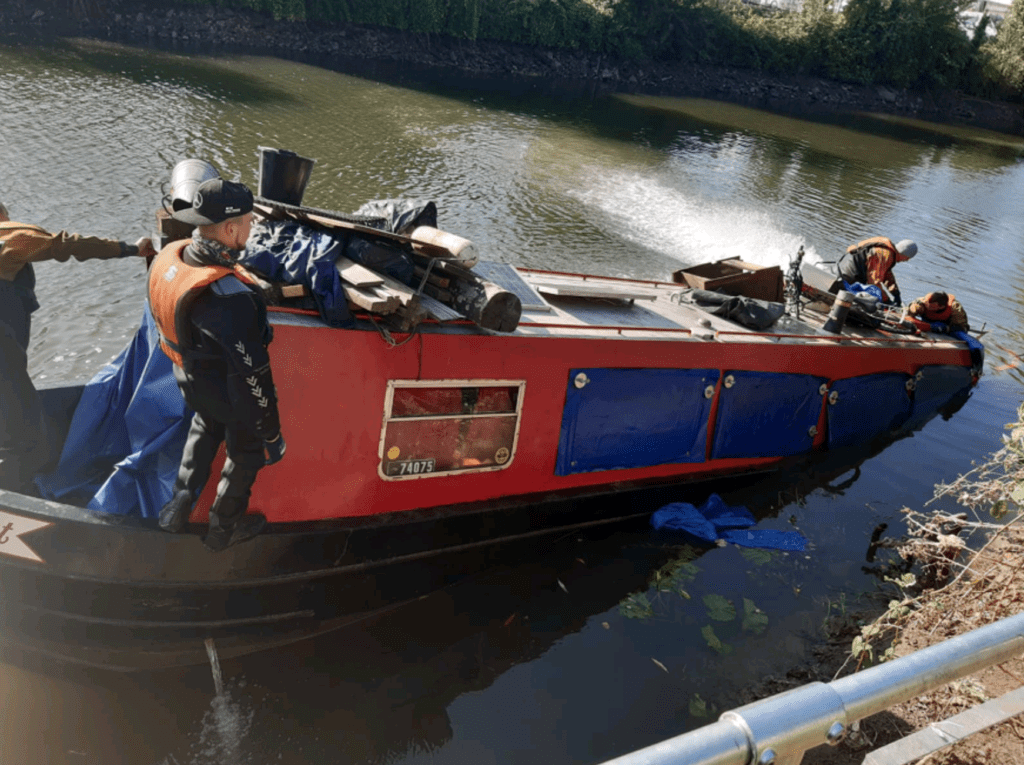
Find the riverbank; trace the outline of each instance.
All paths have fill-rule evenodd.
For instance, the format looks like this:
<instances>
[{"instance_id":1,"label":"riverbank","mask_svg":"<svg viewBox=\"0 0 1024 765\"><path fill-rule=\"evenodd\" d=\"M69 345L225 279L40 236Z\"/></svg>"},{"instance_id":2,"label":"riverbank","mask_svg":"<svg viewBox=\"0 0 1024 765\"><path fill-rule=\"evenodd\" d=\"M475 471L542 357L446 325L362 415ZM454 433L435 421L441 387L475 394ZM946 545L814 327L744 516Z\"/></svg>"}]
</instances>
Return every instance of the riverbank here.
<instances>
[{"instance_id":1,"label":"riverbank","mask_svg":"<svg viewBox=\"0 0 1024 765\"><path fill-rule=\"evenodd\" d=\"M612 59L595 54L570 50L535 48L484 41L472 41L349 24L331 24L278 21L262 14L217 7L187 7L158 0L123 0L115 9L80 19L54 13L29 0L13 0L7 9L0 11L0 21L6 33L20 37L45 34L74 35L128 43L209 52L224 49L298 59L342 70L372 62L385 62L419 69L440 68L473 76L498 77L537 83L555 82L585 86L595 93L616 92L713 99L789 114L814 116L869 112L1024 136L1024 104L974 99L952 91L930 92L842 83L812 77L772 76L750 70ZM84 9L88 1L78 0Z\"/></svg>"}]
</instances>

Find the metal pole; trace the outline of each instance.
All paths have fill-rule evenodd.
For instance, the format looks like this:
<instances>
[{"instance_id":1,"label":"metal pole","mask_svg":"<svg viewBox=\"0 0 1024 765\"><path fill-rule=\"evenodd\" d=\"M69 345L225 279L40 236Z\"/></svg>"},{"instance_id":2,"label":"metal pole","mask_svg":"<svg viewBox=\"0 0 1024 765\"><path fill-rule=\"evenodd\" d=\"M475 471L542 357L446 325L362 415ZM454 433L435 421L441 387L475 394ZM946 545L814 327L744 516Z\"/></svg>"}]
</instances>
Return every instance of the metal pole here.
<instances>
[{"instance_id":1,"label":"metal pole","mask_svg":"<svg viewBox=\"0 0 1024 765\"><path fill-rule=\"evenodd\" d=\"M989 666L1004 662L1024 652L1024 612L921 650L827 684L812 683L722 714L715 723L607 762L603 765L798 765L806 750L824 743L837 744L852 723Z\"/></svg>"}]
</instances>

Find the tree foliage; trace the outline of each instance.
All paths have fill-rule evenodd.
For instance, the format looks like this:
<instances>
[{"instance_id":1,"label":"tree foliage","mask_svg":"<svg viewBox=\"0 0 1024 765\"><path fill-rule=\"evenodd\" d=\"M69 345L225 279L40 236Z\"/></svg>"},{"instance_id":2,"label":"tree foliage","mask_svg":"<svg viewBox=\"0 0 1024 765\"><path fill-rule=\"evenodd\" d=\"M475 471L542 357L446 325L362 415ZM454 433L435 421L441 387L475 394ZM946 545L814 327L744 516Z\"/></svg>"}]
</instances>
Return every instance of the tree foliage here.
<instances>
[{"instance_id":1,"label":"tree foliage","mask_svg":"<svg viewBox=\"0 0 1024 765\"><path fill-rule=\"evenodd\" d=\"M278 19L358 23L471 40L490 40L536 46L574 49L622 58L741 67L778 73L807 73L850 82L908 87L957 87L979 95L1014 98L1024 93L1024 0L1016 0L994 39L986 37L983 24L971 39L961 28L959 14L967 0L849 0L838 13L832 0L803 0L798 10L784 10L743 0L185 0L195 4L224 5L267 13Z\"/></svg>"},{"instance_id":2,"label":"tree foliage","mask_svg":"<svg viewBox=\"0 0 1024 765\"><path fill-rule=\"evenodd\" d=\"M999 26L994 40L985 43L978 49L983 82L997 90L992 94L1007 97L1024 98L1024 0L1014 0L1009 13Z\"/></svg>"},{"instance_id":3,"label":"tree foliage","mask_svg":"<svg viewBox=\"0 0 1024 765\"><path fill-rule=\"evenodd\" d=\"M842 13L842 21L831 41L826 71L831 76L863 83L887 83L902 87L913 86L956 86L970 57L970 41L959 25L959 0L850 0Z\"/></svg>"}]
</instances>

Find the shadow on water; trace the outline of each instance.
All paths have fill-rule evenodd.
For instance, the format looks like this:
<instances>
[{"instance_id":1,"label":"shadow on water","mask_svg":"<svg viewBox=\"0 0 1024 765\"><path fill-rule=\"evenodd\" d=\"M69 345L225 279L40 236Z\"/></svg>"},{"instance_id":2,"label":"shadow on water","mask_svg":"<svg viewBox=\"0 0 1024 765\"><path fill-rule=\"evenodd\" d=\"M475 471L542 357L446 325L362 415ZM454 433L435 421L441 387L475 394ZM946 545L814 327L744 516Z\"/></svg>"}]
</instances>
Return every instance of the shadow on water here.
<instances>
[{"instance_id":1,"label":"shadow on water","mask_svg":"<svg viewBox=\"0 0 1024 765\"><path fill-rule=\"evenodd\" d=\"M731 132L742 130L798 143L821 154L872 165L903 166L916 164L915 152L907 152L907 142L921 143L921 152L930 147L968 146L986 151L991 166L1012 163L1024 153L1024 140L986 130L951 127L912 119L865 113L808 114L804 115L779 114L739 105L702 99L618 94L613 99L635 110L670 115L680 121L680 127L691 127L694 121L718 126Z\"/></svg>"},{"instance_id":2,"label":"shadow on water","mask_svg":"<svg viewBox=\"0 0 1024 765\"><path fill-rule=\"evenodd\" d=\"M400 87L434 92L470 103L486 102L487 107L577 123L584 112L590 127L596 129L603 138L618 138L631 144L639 138L658 148L673 143L680 132L705 132L712 136L730 134L740 128L786 140L796 140L827 155L879 164L894 162L901 165L914 161L906 153L906 141L934 147L969 146L990 153L997 164L1011 163L1024 154L1024 139L988 130L945 125L911 118L836 109L825 110L821 105L793 106L779 112L702 98L641 95L614 92L593 79L586 80L554 77L498 76L445 67L337 56L330 57L306 55L293 58L305 64Z\"/></svg>"},{"instance_id":3,"label":"shadow on water","mask_svg":"<svg viewBox=\"0 0 1024 765\"><path fill-rule=\"evenodd\" d=\"M103 74L126 79L140 85L159 87L179 87L216 99L238 104L295 104L301 102L292 92L269 85L263 77L220 65L215 57L207 53L200 57L186 57L176 53L82 39L55 38L46 46L11 47L23 54L24 60L43 67L50 66L87 75Z\"/></svg>"},{"instance_id":4,"label":"shadow on water","mask_svg":"<svg viewBox=\"0 0 1024 765\"><path fill-rule=\"evenodd\" d=\"M765 599L763 611L753 603L769 597L761 587L746 590L734 607L715 594L724 586L720 564L710 583L697 580L705 556L717 547L697 547L677 532L651 530L647 515L601 526L493 546L438 561L425 560L408 578L450 582L421 597L359 623L280 649L181 670L125 674L63 666L30 657L8 655L3 670L5 752L18 752L21 765L55 762L184 765L232 765L236 763L389 762L414 753L436 751L455 739L450 710L460 697L479 693L587 629L593 642L612 641L612 656L653 634L652 626L692 609L734 608L726 622L714 621L717 638L699 631L701 622L683 619L684 633L676 633L674 655L660 654L665 663L686 661L677 692L690 698L674 699L681 728L704 724L693 704L714 696L716 659L703 661L695 655L740 650L743 633L761 633L771 620L781 619L777 603ZM860 465L893 443L889 441L794 461L773 474L688 486L662 487L573 503L577 509L617 502L623 512L650 512L672 501L702 502L715 491L729 504L747 506L758 520L780 528L788 523L778 515L813 492L839 497L860 479ZM783 552L738 548L737 560L768 578L777 575ZM948 418L966 401L966 393L942 412ZM56 734L48 733L54 719L61 721Z\"/></svg>"},{"instance_id":5,"label":"shadow on water","mask_svg":"<svg viewBox=\"0 0 1024 765\"><path fill-rule=\"evenodd\" d=\"M821 106L795 107L779 112L700 98L639 95L612 92L594 80L477 73L449 67L340 55L316 55L297 52L287 60L392 86L435 93L467 103L555 121L580 124L584 115L588 129L602 138L634 143L639 140L659 149L673 144L681 132L700 132L713 141L742 129L797 143L823 155L875 165L902 166L916 162L915 153L906 151L906 142L937 148L969 146L989 156L991 167L1014 162L1024 153L1024 141L1016 137L980 129L943 125L910 118L861 112L823 110ZM139 84L178 83L203 90L213 97L239 103L300 103L290 91L267 85L265 80L217 64L218 57L265 55L264 51L244 46L198 47L190 44L159 41L145 50L122 44L76 39L55 39L50 53L39 47L37 56L60 55L60 64L67 66L76 60L95 71L126 77Z\"/></svg>"}]
</instances>

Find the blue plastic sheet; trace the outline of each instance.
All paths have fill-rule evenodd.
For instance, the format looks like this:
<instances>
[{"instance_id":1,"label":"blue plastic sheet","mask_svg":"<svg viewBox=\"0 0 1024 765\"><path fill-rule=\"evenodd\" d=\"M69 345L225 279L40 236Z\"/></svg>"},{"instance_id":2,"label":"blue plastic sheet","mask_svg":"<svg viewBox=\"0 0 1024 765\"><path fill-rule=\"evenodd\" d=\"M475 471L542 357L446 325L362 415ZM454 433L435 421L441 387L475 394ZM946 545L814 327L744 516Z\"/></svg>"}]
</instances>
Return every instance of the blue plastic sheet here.
<instances>
[{"instance_id":1,"label":"blue plastic sheet","mask_svg":"<svg viewBox=\"0 0 1024 765\"><path fill-rule=\"evenodd\" d=\"M875 285L865 285L859 282L850 283L843 280L844 289L855 294L867 294L872 296L881 303L886 303L888 300L880 286Z\"/></svg>"},{"instance_id":2,"label":"blue plastic sheet","mask_svg":"<svg viewBox=\"0 0 1024 765\"><path fill-rule=\"evenodd\" d=\"M704 504L698 507L688 503L672 503L661 508L652 515L651 523L654 528L679 531L695 541L714 545L718 539L745 547L782 550L802 551L806 548L807 540L802 534L792 531L750 529L757 521L745 507L727 505L718 494L712 494Z\"/></svg>"},{"instance_id":3,"label":"blue plastic sheet","mask_svg":"<svg viewBox=\"0 0 1024 765\"><path fill-rule=\"evenodd\" d=\"M64 501L107 513L156 517L161 507L169 500L192 416L173 377L171 361L159 347L158 333L147 305L138 331L128 347L87 384L73 418L58 466L53 473L37 478L37 484L44 498Z\"/></svg>"},{"instance_id":4,"label":"blue plastic sheet","mask_svg":"<svg viewBox=\"0 0 1024 765\"><path fill-rule=\"evenodd\" d=\"M343 242L336 237L292 221L272 221L254 225L240 261L244 266L257 272L272 281L303 285L307 287L322 319L331 327L350 327L354 324L335 263L343 248Z\"/></svg>"}]
</instances>

